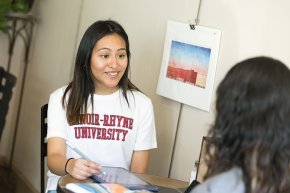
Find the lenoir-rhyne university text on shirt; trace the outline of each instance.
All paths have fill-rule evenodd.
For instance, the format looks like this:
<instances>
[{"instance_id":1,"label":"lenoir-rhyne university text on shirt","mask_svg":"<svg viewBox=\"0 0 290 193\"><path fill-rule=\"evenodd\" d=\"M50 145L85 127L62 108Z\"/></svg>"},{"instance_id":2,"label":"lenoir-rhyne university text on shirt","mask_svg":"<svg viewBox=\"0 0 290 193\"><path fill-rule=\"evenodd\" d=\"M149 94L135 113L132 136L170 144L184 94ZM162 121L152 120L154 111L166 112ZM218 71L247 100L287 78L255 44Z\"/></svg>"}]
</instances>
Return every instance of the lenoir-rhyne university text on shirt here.
<instances>
[{"instance_id":1,"label":"lenoir-rhyne university text on shirt","mask_svg":"<svg viewBox=\"0 0 290 193\"><path fill-rule=\"evenodd\" d=\"M134 120L131 118L126 117L117 115L110 115L104 114L103 116L98 114L82 114L80 122L79 120L79 125L83 125L81 126L74 125L75 137L77 139L86 138L104 140L110 140L125 141L126 136L129 130L132 130ZM82 126L85 125L87 126Z\"/></svg>"}]
</instances>

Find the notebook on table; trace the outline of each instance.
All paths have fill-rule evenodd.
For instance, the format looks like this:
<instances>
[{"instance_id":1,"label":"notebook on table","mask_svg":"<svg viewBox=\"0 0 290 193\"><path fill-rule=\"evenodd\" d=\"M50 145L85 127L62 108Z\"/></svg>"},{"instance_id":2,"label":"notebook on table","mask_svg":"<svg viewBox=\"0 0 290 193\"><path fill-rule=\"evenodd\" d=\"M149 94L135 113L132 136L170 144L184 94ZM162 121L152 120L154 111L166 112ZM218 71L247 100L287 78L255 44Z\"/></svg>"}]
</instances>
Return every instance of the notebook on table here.
<instances>
[{"instance_id":1,"label":"notebook on table","mask_svg":"<svg viewBox=\"0 0 290 193\"><path fill-rule=\"evenodd\" d=\"M199 182L195 180L186 188L170 188L158 186L153 185L138 177L133 173L123 168L117 167L108 167L104 166L103 165L102 170L105 174L101 173L97 175L92 176L92 178L95 182L100 183L120 184L127 188L131 190L142 190L144 189L152 192L165 193L189 193L191 189L193 189Z\"/></svg>"},{"instance_id":2,"label":"notebook on table","mask_svg":"<svg viewBox=\"0 0 290 193\"><path fill-rule=\"evenodd\" d=\"M105 172L104 173L100 173L91 177L95 182L99 183L103 183L120 184L126 187L131 190L142 190L144 189L149 191L156 192L158 191L158 187L151 184L138 177L133 173L123 168L119 167L111 167L103 166L101 170Z\"/></svg>"}]
</instances>

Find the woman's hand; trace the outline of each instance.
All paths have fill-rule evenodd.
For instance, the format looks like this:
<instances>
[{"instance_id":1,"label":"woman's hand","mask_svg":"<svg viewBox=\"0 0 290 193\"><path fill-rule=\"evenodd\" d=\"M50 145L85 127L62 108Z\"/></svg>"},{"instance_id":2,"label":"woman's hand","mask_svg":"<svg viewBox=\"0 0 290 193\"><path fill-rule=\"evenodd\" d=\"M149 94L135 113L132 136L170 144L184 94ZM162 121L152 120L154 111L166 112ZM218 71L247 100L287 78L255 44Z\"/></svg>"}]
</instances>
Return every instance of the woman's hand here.
<instances>
[{"instance_id":1,"label":"woman's hand","mask_svg":"<svg viewBox=\"0 0 290 193\"><path fill-rule=\"evenodd\" d=\"M69 160L66 166L66 171L73 177L80 180L84 180L91 176L95 174L98 174L101 167L100 165L92 161L89 161L82 158L78 158L80 159L73 159Z\"/></svg>"},{"instance_id":2,"label":"woman's hand","mask_svg":"<svg viewBox=\"0 0 290 193\"><path fill-rule=\"evenodd\" d=\"M92 175L99 173L99 169L102 167L99 164L92 161L89 161L82 158L76 159L72 159L68 160L66 157L66 149L67 147L65 143L65 139L58 137L53 137L48 139L48 148L47 159L48 167L52 173L56 174L57 175L62 176L66 174L66 172L70 174L73 177L80 180L83 180L87 178Z\"/></svg>"}]
</instances>

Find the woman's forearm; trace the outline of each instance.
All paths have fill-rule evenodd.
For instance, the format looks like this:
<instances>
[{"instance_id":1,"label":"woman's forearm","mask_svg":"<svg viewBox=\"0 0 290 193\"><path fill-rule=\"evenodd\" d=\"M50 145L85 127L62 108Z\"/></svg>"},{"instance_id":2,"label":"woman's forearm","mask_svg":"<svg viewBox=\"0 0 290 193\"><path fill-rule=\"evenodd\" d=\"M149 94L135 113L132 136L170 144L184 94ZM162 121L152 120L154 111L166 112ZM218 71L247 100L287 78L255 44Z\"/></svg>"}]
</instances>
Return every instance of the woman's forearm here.
<instances>
[{"instance_id":1,"label":"woman's forearm","mask_svg":"<svg viewBox=\"0 0 290 193\"><path fill-rule=\"evenodd\" d=\"M66 157L62 156L64 155L56 154L52 154L47 157L47 163L49 170L53 173L57 175L62 176L66 174L65 167L67 161Z\"/></svg>"},{"instance_id":2,"label":"woman's forearm","mask_svg":"<svg viewBox=\"0 0 290 193\"><path fill-rule=\"evenodd\" d=\"M149 160L149 150L145 150L143 151L134 151L131 162L130 170L131 172L140 173L146 173L147 171L148 164Z\"/></svg>"}]
</instances>

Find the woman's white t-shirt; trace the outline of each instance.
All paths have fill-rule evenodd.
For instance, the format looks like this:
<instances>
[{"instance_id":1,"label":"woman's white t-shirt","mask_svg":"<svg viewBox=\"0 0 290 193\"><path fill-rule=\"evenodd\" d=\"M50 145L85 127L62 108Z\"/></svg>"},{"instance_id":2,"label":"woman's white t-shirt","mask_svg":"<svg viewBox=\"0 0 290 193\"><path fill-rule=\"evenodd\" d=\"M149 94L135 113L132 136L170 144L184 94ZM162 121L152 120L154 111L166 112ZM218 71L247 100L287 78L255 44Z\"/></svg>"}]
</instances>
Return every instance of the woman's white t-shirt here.
<instances>
[{"instance_id":1,"label":"woman's white t-shirt","mask_svg":"<svg viewBox=\"0 0 290 193\"><path fill-rule=\"evenodd\" d=\"M62 105L62 97L66 87L63 87L53 92L50 96L48 110L48 129L47 138L56 137L61 137L68 141L92 160L104 166L111 166L129 169L133 151L153 149L157 147L155 125L153 107L150 99L140 92L136 91L132 92L128 91L127 94L129 105L123 96L121 89L110 95L98 95L94 94L94 112L92 112L91 104L88 105L88 114L84 115L82 121L76 125L69 126L66 117L66 112ZM55 175L48 170L48 177L47 190L55 190L60 176ZM67 147L66 158L79 158L79 155ZM88 103L91 103L89 98Z\"/></svg>"}]
</instances>

